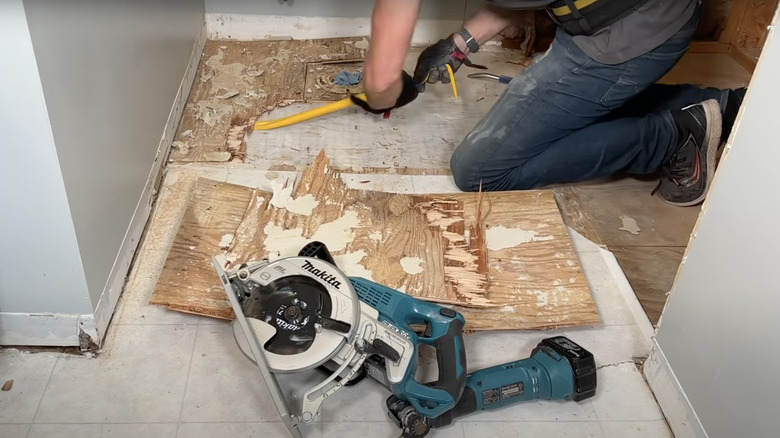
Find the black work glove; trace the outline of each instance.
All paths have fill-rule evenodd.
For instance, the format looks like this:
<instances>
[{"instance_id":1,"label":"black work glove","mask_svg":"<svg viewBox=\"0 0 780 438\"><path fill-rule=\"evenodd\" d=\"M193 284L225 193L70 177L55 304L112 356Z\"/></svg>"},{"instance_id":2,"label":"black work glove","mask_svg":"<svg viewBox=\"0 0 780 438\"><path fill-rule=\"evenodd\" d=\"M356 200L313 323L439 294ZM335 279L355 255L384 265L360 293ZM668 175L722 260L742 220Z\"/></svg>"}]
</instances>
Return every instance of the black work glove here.
<instances>
[{"instance_id":1,"label":"black work glove","mask_svg":"<svg viewBox=\"0 0 780 438\"><path fill-rule=\"evenodd\" d=\"M448 63L455 73L466 58L465 54L461 52L454 40L452 35L424 49L418 58L414 73L414 82L419 92L425 92L425 83L435 83L439 81L445 84L450 83L450 78L446 66Z\"/></svg>"},{"instance_id":2,"label":"black work glove","mask_svg":"<svg viewBox=\"0 0 780 438\"><path fill-rule=\"evenodd\" d=\"M394 106L383 109L375 109L369 106L367 102L358 98L350 93L350 98L352 102L367 111L376 114L382 114L394 109L402 107L415 100L418 95L418 91L411 76L403 70L402 73L402 81L403 87L401 93Z\"/></svg>"}]
</instances>

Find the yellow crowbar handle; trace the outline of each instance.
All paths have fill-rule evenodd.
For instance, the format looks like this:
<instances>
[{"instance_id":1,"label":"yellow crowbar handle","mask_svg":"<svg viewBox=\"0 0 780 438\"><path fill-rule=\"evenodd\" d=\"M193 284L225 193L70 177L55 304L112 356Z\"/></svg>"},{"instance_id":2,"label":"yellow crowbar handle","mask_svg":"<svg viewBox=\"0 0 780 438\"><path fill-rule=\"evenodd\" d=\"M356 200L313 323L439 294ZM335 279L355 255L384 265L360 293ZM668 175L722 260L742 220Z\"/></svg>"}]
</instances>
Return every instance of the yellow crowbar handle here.
<instances>
[{"instance_id":1,"label":"yellow crowbar handle","mask_svg":"<svg viewBox=\"0 0 780 438\"><path fill-rule=\"evenodd\" d=\"M328 104L321 107L306 111L287 117L273 120L257 121L254 128L256 130L269 130L284 127L325 115L347 108L354 104L349 97L344 99ZM366 99L365 94L362 93L354 96L362 100Z\"/></svg>"},{"instance_id":2,"label":"yellow crowbar handle","mask_svg":"<svg viewBox=\"0 0 780 438\"><path fill-rule=\"evenodd\" d=\"M446 66L451 83L452 88L455 99L457 99L459 95L457 86L453 70L450 64L446 64Z\"/></svg>"},{"instance_id":3,"label":"yellow crowbar handle","mask_svg":"<svg viewBox=\"0 0 780 438\"><path fill-rule=\"evenodd\" d=\"M321 107L299 113L288 117L272 120L257 121L254 126L254 130L269 130L288 126L328 114L350 107L353 103L349 97L344 99L328 104ZM453 71L448 63L447 68L455 98L458 99L458 91ZM362 100L366 100L366 94L362 93L354 96Z\"/></svg>"}]
</instances>

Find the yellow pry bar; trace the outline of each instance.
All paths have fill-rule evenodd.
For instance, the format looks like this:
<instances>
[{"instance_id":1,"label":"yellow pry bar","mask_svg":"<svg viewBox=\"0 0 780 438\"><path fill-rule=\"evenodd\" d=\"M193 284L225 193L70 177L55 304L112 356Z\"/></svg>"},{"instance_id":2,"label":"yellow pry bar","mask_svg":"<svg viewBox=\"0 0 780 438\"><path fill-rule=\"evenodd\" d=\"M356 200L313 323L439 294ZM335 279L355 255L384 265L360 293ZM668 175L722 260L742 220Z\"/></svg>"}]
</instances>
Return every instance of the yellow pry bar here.
<instances>
[{"instance_id":1,"label":"yellow pry bar","mask_svg":"<svg viewBox=\"0 0 780 438\"><path fill-rule=\"evenodd\" d=\"M287 117L273 120L257 121L254 127L255 130L269 130L288 126L328 114L347 108L353 104L350 98L346 98L339 101L328 104L321 107L306 111ZM366 95L362 93L354 96L362 100L366 99Z\"/></svg>"},{"instance_id":2,"label":"yellow pry bar","mask_svg":"<svg viewBox=\"0 0 780 438\"><path fill-rule=\"evenodd\" d=\"M450 64L446 64L446 66L449 76L454 96L457 99L459 95L454 73Z\"/></svg>"}]
</instances>

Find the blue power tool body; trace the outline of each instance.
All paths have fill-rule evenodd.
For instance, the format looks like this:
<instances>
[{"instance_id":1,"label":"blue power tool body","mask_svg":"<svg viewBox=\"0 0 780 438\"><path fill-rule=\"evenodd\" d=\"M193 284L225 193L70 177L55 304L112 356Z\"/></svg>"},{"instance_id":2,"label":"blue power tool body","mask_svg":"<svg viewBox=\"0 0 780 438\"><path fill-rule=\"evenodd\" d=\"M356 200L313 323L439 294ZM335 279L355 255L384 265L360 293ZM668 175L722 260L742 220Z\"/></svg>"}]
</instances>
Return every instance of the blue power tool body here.
<instances>
[{"instance_id":1,"label":"blue power tool body","mask_svg":"<svg viewBox=\"0 0 780 438\"><path fill-rule=\"evenodd\" d=\"M350 277L351 282L360 300L378 310L380 315L379 321L391 325L404 332L404 336L410 339L414 348L411 360L403 379L399 384L387 384L393 393L398 395L408 402L424 417L436 417L453 408L461 396L466 380L466 363L465 350L461 334L465 323L463 316L453 310L420 300L363 278ZM436 349L439 372L438 380L429 384L423 384L415 380L420 345L428 345ZM412 329L415 324L427 327L422 337ZM371 376L382 380L381 375L373 374Z\"/></svg>"},{"instance_id":2,"label":"blue power tool body","mask_svg":"<svg viewBox=\"0 0 780 438\"><path fill-rule=\"evenodd\" d=\"M371 356L363 365L368 375L390 389L393 394L386 401L389 415L403 431L402 438L418 438L426 436L430 429L447 426L456 418L478 411L496 409L520 402L538 399L582 401L595 395L597 382L595 362L591 353L564 336L559 336L543 339L527 358L468 373L462 334L466 319L455 310L419 299L363 278L349 277L360 300L378 311L380 322L389 326L411 341L414 347L413 356L400 383L390 383L384 372L388 354ZM420 345L427 345L436 349L438 372L437 381L420 383L415 379ZM312 242L301 251L301 256L315 256L336 265L322 242Z\"/></svg>"}]
</instances>

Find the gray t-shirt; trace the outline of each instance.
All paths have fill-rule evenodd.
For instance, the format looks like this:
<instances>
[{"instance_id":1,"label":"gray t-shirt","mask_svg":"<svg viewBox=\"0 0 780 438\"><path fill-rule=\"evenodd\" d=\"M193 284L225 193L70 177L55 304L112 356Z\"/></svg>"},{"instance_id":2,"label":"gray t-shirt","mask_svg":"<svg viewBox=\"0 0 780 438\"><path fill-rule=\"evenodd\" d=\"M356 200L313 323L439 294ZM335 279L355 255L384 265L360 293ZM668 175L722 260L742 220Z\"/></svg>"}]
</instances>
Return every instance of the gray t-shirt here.
<instances>
[{"instance_id":1,"label":"gray t-shirt","mask_svg":"<svg viewBox=\"0 0 780 438\"><path fill-rule=\"evenodd\" d=\"M593 59L604 64L619 64L640 56L658 47L680 30L691 18L700 0L650 0L632 14L589 36L581 35L572 37L576 45ZM512 4L511 9L542 9L554 1L529 0L525 1L506 1L497 0L487 2L497 7Z\"/></svg>"}]
</instances>

